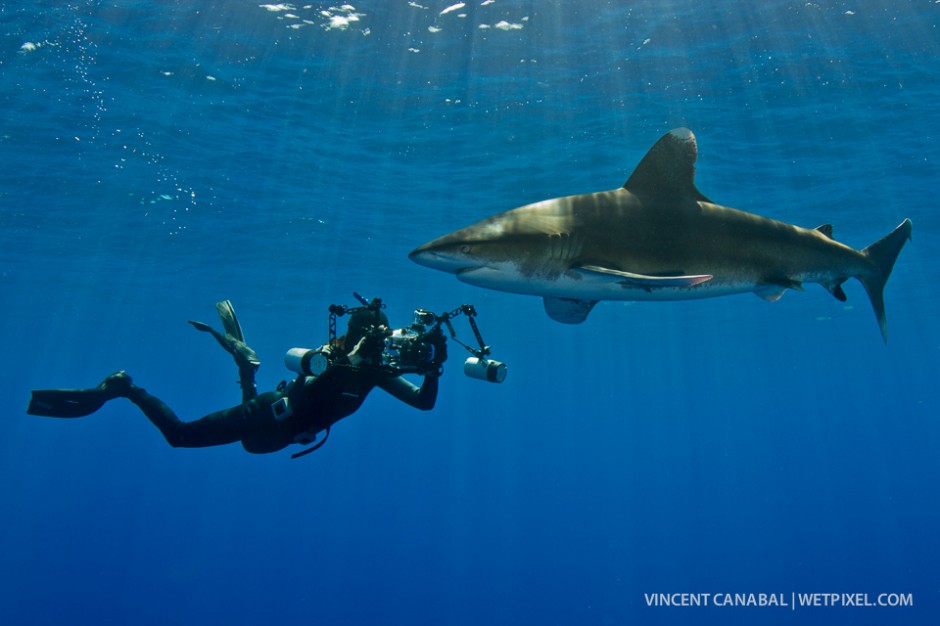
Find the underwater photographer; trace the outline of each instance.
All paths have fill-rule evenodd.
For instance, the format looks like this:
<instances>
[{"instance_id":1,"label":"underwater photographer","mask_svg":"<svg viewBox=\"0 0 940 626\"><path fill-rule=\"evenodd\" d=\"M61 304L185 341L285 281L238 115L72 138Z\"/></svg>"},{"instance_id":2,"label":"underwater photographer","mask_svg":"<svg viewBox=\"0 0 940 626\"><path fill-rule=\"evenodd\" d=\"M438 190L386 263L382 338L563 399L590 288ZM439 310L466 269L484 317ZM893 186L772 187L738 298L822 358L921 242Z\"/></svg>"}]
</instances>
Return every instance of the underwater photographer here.
<instances>
[{"instance_id":1,"label":"underwater photographer","mask_svg":"<svg viewBox=\"0 0 940 626\"><path fill-rule=\"evenodd\" d=\"M110 400L127 397L161 432L172 447L199 448L241 442L246 451L259 454L279 451L291 444L314 445L291 456L297 458L320 448L326 441L333 424L357 411L373 388L379 388L412 407L425 411L435 407L439 379L447 356L447 340L442 327L449 329L451 337L474 355L465 362L466 375L499 383L505 376L505 365L488 359L489 347L484 345L473 317L476 312L468 305L440 315L421 310L415 311L415 322L408 328L391 330L381 299L367 300L354 293L362 306L332 305L329 311L329 340L318 349L292 348L285 356L285 365L298 376L289 382L282 381L277 390L258 394L254 378L261 361L245 341L230 301L216 303L224 330L224 334L200 322L189 322L198 330L209 333L232 355L238 367L243 403L190 422L182 422L166 404L140 387L123 371L116 372L92 389L33 390L27 414L67 418L89 416ZM481 348L474 349L458 341L450 320L459 314L466 314ZM346 334L336 337L336 318L349 315ZM424 377L420 388L404 378L402 374L414 374Z\"/></svg>"}]
</instances>

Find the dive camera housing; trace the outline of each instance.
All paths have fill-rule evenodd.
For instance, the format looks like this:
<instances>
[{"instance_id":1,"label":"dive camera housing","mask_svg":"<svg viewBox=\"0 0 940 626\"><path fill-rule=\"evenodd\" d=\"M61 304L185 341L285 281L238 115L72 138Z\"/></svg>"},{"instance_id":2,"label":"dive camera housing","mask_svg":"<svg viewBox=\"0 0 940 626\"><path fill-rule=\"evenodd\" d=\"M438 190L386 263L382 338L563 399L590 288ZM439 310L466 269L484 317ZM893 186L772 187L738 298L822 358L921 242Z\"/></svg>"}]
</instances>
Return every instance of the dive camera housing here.
<instances>
[{"instance_id":1,"label":"dive camera housing","mask_svg":"<svg viewBox=\"0 0 940 626\"><path fill-rule=\"evenodd\" d=\"M442 368L442 352L446 355L446 338L443 328L447 328L450 338L474 355L464 361L464 372L466 376L488 382L503 383L508 369L504 363L489 359L490 347L485 345L475 321L476 311L472 305L462 305L455 310L438 314L422 309L415 310L412 324L408 327L390 330L377 324L367 331L366 335L375 339L380 352L375 353L377 366L399 375L408 373L440 375ZM325 348L311 349L298 347L289 349L284 357L285 367L299 375L319 376L331 366L334 358L331 350ZM363 306L355 308L332 304L329 308L329 346L336 345L336 317L367 310L377 312L386 306L378 299L368 301L358 294L353 294ZM477 350L458 340L450 320L460 314L465 315L479 345Z\"/></svg>"},{"instance_id":2,"label":"dive camera housing","mask_svg":"<svg viewBox=\"0 0 940 626\"><path fill-rule=\"evenodd\" d=\"M381 355L382 365L403 373L426 373L441 367L437 362L438 347L445 339L439 325L435 324L436 315L420 309L414 312L414 321L410 327L393 330L385 338L384 349ZM430 323L431 329L426 328Z\"/></svg>"}]
</instances>

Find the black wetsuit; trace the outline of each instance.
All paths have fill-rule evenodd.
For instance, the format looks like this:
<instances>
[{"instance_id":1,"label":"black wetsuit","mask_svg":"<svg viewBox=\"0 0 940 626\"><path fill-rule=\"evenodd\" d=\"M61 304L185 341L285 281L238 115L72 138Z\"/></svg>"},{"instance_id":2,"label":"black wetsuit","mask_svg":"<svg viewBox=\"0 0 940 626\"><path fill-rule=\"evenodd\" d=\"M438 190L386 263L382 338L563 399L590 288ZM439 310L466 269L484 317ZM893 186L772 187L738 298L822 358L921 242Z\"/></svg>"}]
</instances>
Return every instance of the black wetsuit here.
<instances>
[{"instance_id":1,"label":"black wetsuit","mask_svg":"<svg viewBox=\"0 0 940 626\"><path fill-rule=\"evenodd\" d=\"M400 376L383 369L367 366L358 367L336 364L318 377L300 376L281 390L257 394L252 380L242 374L243 404L211 414L192 422L182 422L167 405L136 385L126 395L160 430L168 442L175 447L204 447L241 442L245 450L252 453L266 453L280 450L293 443L312 443L317 433L328 429L337 421L355 412L372 389L379 387L405 403L420 410L431 410L435 405L438 389L438 378L432 375L425 376L420 388Z\"/></svg>"}]
</instances>

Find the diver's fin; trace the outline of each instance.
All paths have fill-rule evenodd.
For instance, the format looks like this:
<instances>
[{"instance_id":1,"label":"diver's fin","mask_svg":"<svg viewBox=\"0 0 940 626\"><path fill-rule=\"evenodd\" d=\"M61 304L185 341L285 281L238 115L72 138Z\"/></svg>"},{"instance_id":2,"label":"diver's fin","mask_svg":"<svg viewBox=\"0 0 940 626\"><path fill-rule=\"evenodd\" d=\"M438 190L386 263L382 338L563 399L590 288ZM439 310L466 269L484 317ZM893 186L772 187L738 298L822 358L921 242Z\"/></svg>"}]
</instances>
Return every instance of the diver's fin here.
<instances>
[{"instance_id":1,"label":"diver's fin","mask_svg":"<svg viewBox=\"0 0 940 626\"><path fill-rule=\"evenodd\" d=\"M244 343L244 336L230 300L225 300L215 304L220 318L222 322L225 333Z\"/></svg>"},{"instance_id":2,"label":"diver's fin","mask_svg":"<svg viewBox=\"0 0 940 626\"><path fill-rule=\"evenodd\" d=\"M230 351L228 342L224 335L223 335L211 327L207 324L197 321L189 320L188 322L195 328L200 331L210 333L225 350Z\"/></svg>"},{"instance_id":3,"label":"diver's fin","mask_svg":"<svg viewBox=\"0 0 940 626\"><path fill-rule=\"evenodd\" d=\"M107 400L101 393L94 389L80 390L32 390L31 398L26 412L31 415L66 418L82 417L92 414L102 407Z\"/></svg>"},{"instance_id":4,"label":"diver's fin","mask_svg":"<svg viewBox=\"0 0 940 626\"><path fill-rule=\"evenodd\" d=\"M201 322L189 320L189 323L195 327L198 331L213 333L211 334L215 335L219 334L206 324Z\"/></svg>"},{"instance_id":5,"label":"diver's fin","mask_svg":"<svg viewBox=\"0 0 940 626\"><path fill-rule=\"evenodd\" d=\"M229 336L227 336L231 343L231 351L239 368L245 367L246 365L255 370L260 366L260 360L256 352L241 340L233 339Z\"/></svg>"},{"instance_id":6,"label":"diver's fin","mask_svg":"<svg viewBox=\"0 0 940 626\"><path fill-rule=\"evenodd\" d=\"M32 415L66 418L82 417L94 413L110 400L119 397L127 397L132 391L134 387L131 377L122 370L110 375L95 388L87 389L71 389L37 390L32 391L29 405L26 412Z\"/></svg>"},{"instance_id":7,"label":"diver's fin","mask_svg":"<svg viewBox=\"0 0 940 626\"><path fill-rule=\"evenodd\" d=\"M200 331L210 333L223 348L233 356L239 368L247 367L256 370L260 365L260 359L253 349L244 343L244 336L236 317L230 301L226 300L216 304L217 309L225 330L225 334L220 333L205 323L189 320L190 324Z\"/></svg>"}]
</instances>

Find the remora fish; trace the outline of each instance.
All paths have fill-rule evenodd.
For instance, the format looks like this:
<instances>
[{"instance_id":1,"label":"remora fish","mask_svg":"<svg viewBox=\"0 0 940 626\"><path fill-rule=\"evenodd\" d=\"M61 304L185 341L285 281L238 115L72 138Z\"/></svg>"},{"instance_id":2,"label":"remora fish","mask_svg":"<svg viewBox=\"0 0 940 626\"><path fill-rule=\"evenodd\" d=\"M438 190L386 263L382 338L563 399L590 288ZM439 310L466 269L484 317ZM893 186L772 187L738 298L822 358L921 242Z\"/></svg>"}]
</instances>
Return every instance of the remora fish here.
<instances>
[{"instance_id":1,"label":"remora fish","mask_svg":"<svg viewBox=\"0 0 940 626\"><path fill-rule=\"evenodd\" d=\"M547 314L561 323L581 323L599 300L681 300L753 292L768 301L777 301L787 289L802 289L803 282L819 283L841 301L847 300L841 284L854 277L866 288L885 342L888 336L882 292L900 251L912 233L912 222L906 218L891 234L860 251L834 241L830 224L811 230L716 204L700 193L693 183L697 150L694 134L682 127L665 134L647 153L621 189L546 200L501 213L422 245L408 255L418 264L453 273L465 283L502 291L542 296Z\"/></svg>"}]
</instances>

